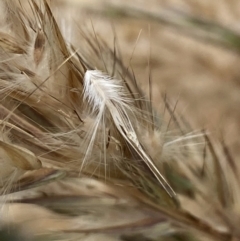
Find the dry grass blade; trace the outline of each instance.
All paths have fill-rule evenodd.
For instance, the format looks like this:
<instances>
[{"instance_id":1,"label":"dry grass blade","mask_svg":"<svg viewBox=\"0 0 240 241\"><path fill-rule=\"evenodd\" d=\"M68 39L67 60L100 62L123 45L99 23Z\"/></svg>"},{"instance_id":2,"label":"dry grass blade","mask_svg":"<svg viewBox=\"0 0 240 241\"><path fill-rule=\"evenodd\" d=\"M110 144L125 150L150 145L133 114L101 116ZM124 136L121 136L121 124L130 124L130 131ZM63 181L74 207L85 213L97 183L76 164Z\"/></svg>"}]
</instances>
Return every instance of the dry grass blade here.
<instances>
[{"instance_id":1,"label":"dry grass blade","mask_svg":"<svg viewBox=\"0 0 240 241\"><path fill-rule=\"evenodd\" d=\"M18 181L18 182L11 187L11 193L15 192L19 192L24 190L34 188L42 185L46 185L47 183L55 181L59 179L61 179L65 176L65 172L58 170L46 168L42 168L40 169L25 173Z\"/></svg>"}]
</instances>

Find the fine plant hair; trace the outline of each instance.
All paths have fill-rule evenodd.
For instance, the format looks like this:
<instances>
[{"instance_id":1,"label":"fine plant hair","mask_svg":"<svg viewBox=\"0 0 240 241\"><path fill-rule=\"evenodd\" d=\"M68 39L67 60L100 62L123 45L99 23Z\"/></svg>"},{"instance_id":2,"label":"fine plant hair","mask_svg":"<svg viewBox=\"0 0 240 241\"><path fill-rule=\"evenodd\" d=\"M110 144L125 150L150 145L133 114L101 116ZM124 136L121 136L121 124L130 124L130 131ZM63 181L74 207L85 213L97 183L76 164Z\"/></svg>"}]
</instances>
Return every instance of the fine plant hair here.
<instances>
[{"instance_id":1,"label":"fine plant hair","mask_svg":"<svg viewBox=\"0 0 240 241\"><path fill-rule=\"evenodd\" d=\"M70 42L71 38L65 36L53 12L54 8L48 0L32 1L1 0L1 7L5 10L0 29L0 162L0 239L43 240L101 240L131 241L142 240L146 241L169 240L240 240L239 227L239 172L237 162L232 156L224 141L217 141L205 130L193 130L185 117L177 113L175 104L164 95L162 99L168 121L163 117L163 113L158 113L139 86L131 66L125 65L116 46L112 50L95 31L89 32L78 27L81 36L78 46Z\"/></svg>"}]
</instances>

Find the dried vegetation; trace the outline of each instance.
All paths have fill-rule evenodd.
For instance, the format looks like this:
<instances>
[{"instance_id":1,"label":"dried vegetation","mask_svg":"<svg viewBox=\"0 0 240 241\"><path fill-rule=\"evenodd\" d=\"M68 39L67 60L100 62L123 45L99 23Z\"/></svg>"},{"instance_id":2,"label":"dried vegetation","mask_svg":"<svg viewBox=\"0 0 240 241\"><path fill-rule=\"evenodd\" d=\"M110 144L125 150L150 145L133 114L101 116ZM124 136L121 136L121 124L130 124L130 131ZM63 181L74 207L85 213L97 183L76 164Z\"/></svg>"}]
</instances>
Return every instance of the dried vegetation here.
<instances>
[{"instance_id":1,"label":"dried vegetation","mask_svg":"<svg viewBox=\"0 0 240 241\"><path fill-rule=\"evenodd\" d=\"M78 241L97 240L128 241L227 240L240 240L239 226L240 222L240 199L239 166L237 154L232 155L224 138L218 141L204 129L194 130L191 123L197 116L191 119L188 114L179 112L176 104L164 93L158 97L162 110L156 103L158 85L167 91L168 87L186 78L189 96L182 97L185 102L195 95L196 88L190 88L189 79L193 78L191 85L197 85L203 80L209 88L216 79L216 88L212 90L213 102L219 99L214 94L218 89L233 91L226 95L226 106L233 102L229 95L236 94L235 100L239 101L237 84L232 81L221 88L221 74L215 75L213 66L224 66L235 71L228 78L237 77L236 64L239 60L240 38L236 29L223 26L221 21L213 23L210 15L203 19L197 12L181 13L163 8L167 4L161 1L161 12L154 12L154 0L148 10L135 6L98 3L94 6L79 0L72 10L63 7L67 2L2 0L0 7L2 12L0 24L0 200L0 240L49 241L55 240ZM148 34L160 27L159 33L154 34L154 41L159 41L159 46L152 44L151 55L145 56L147 73L141 77L141 53L136 45L135 50L140 60L136 63L132 55L127 62L125 52L131 53L129 45L122 54L119 47L121 37L117 37L118 31L112 27L112 46L109 41L107 28L99 35L91 21L89 26L80 21L72 21L71 14L77 13L80 8L85 19L93 14L99 17L103 15L113 19L123 17L132 23L152 24ZM197 62L191 63L192 58L199 57L201 51L209 54L207 58L225 57L205 64L205 57L200 58L201 68L196 68ZM188 54L181 59L179 54L180 45ZM179 47L171 50L166 45L176 46L176 39ZM189 6L198 1L187 1ZM162 81L156 82L156 73ZM184 47L183 43L189 43L189 47ZM218 5L218 1L212 1L212 4ZM170 70L170 62L175 68ZM178 33L170 32L177 28ZM207 104L207 97L202 102ZM173 80L167 84L168 79Z\"/></svg>"}]
</instances>

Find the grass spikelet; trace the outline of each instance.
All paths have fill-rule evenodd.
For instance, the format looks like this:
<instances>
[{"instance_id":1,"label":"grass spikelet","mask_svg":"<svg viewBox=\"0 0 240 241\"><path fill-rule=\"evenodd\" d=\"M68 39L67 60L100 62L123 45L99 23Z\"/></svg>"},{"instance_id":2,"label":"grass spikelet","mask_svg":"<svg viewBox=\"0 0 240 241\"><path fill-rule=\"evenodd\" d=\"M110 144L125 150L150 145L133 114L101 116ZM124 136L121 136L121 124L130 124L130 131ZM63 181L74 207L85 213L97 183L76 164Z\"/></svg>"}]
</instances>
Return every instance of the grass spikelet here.
<instances>
[{"instance_id":1,"label":"grass spikelet","mask_svg":"<svg viewBox=\"0 0 240 241\"><path fill-rule=\"evenodd\" d=\"M127 95L124 90L124 86L118 81L114 80L109 77L98 71L87 71L84 79L85 83L84 88L84 99L87 99L93 111L99 111L98 115L96 119L96 129L98 126L99 120L103 119L105 108L110 112L113 122L117 129L121 134L126 141L138 154L161 184L172 198L175 194L175 193L159 171L153 162L143 149L141 144L138 139L137 134L130 119L128 112L133 111L133 107L128 103L129 102ZM91 138L95 138L95 129Z\"/></svg>"},{"instance_id":2,"label":"grass spikelet","mask_svg":"<svg viewBox=\"0 0 240 241\"><path fill-rule=\"evenodd\" d=\"M5 11L1 18L0 31L0 131L0 240L17 240L17 236L26 241L70 241L89 240L134 241L138 240L151 241L167 240L208 241L221 241L240 240L239 225L240 216L239 171L238 156L232 154L232 147L224 140L219 141L206 130L193 130L191 119L178 111L177 105L182 105L178 99L174 105L166 96L158 102L164 108L160 114L152 103L154 90L153 83L153 72L149 70L150 75L147 79L150 91L143 91L139 85L137 73L133 69L134 53L130 54L130 62L122 58L116 32L113 41L113 48L109 47L108 39L101 38L92 21L90 28L84 27L82 22L77 22L76 26L62 15L57 3L50 1L28 1L2 0L0 5ZM195 23L194 33L204 29L204 34L214 30L215 37L211 44L218 42L234 51L238 46L226 41L224 34L228 34L234 41L239 38L234 32L202 20L185 15L177 15L183 22L177 23L176 19L162 18L167 15L156 16L144 11L126 12L126 15L132 18L136 17L163 24L178 26L191 32ZM149 57L148 66L156 64ZM116 14L122 13L123 7ZM140 35L138 40L141 45Z\"/></svg>"}]
</instances>

